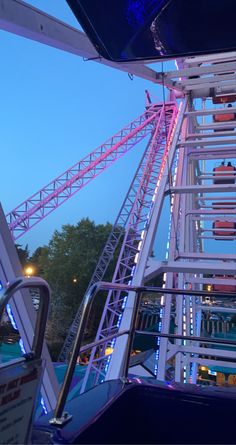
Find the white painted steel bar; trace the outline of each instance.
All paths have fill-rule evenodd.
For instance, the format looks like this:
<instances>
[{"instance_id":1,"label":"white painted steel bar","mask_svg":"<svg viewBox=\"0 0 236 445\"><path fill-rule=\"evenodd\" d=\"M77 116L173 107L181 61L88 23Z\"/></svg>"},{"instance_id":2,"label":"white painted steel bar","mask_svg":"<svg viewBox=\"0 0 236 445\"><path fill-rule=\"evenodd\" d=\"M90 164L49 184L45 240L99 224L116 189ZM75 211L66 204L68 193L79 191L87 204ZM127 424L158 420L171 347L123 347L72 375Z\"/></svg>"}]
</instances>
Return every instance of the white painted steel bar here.
<instances>
[{"instance_id":1,"label":"white painted steel bar","mask_svg":"<svg viewBox=\"0 0 236 445\"><path fill-rule=\"evenodd\" d=\"M101 63L108 66L137 76L150 81L157 83L156 72L142 63L122 63L120 64L109 61L100 56L88 38L84 33L73 27L20 0L0 0L0 28L5 31L10 32L29 39L33 40L76 55L87 59L97 63Z\"/></svg>"},{"instance_id":2,"label":"white painted steel bar","mask_svg":"<svg viewBox=\"0 0 236 445\"><path fill-rule=\"evenodd\" d=\"M231 107L230 109L228 108L212 109L198 110L190 111L186 112L186 115L190 117L195 116L213 115L217 115L228 114L236 113L236 107Z\"/></svg>"}]
</instances>

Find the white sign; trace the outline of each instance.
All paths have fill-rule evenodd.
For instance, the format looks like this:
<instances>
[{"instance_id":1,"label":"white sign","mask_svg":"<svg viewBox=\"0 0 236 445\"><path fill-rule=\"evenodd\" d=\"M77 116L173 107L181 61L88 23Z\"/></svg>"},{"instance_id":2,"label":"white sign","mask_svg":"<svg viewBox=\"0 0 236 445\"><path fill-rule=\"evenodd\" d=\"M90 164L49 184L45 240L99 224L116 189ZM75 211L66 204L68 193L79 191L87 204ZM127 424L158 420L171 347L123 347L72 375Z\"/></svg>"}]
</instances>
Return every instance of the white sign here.
<instances>
[{"instance_id":1,"label":"white sign","mask_svg":"<svg viewBox=\"0 0 236 445\"><path fill-rule=\"evenodd\" d=\"M38 394L38 390L41 376L41 360L27 362L23 360L20 362L2 365L0 368L0 444L23 444L27 443L29 434L31 430L36 398Z\"/></svg>"}]
</instances>

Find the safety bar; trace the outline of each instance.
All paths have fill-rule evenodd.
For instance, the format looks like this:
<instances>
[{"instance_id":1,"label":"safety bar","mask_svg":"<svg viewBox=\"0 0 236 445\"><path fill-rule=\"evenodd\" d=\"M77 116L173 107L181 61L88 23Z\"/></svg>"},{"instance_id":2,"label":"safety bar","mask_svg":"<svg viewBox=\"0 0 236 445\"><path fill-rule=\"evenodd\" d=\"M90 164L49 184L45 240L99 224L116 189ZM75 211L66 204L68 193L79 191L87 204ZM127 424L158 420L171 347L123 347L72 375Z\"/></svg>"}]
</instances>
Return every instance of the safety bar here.
<instances>
[{"instance_id":1,"label":"safety bar","mask_svg":"<svg viewBox=\"0 0 236 445\"><path fill-rule=\"evenodd\" d=\"M101 281L93 284L85 295L83 300L80 320L71 356L59 395L53 418L48 422L55 425L62 426L70 420L72 416L67 413L63 413L65 405L71 384L74 371L77 363L77 359L82 350L84 351L94 346L97 346L122 335L129 334L128 344L123 368L123 377L127 376L128 369L129 355L132 345L133 337L135 333L135 322L138 312L141 293L146 292L164 294L198 296L209 296L209 291L197 291L186 289L173 289L157 287L139 286L126 285L113 283L103 282ZM138 296L136 301L131 325L133 327L129 330L118 333L106 338L85 346L81 348L84 332L92 305L99 290L115 290L129 292L136 292ZM222 295L222 292L211 292L211 296L229 297L236 298L236 293L226 292ZM156 333L156 336L165 336L162 334ZM175 338L180 338L179 336L175 336Z\"/></svg>"},{"instance_id":2,"label":"safety bar","mask_svg":"<svg viewBox=\"0 0 236 445\"><path fill-rule=\"evenodd\" d=\"M177 339L188 340L193 341L197 341L200 343L212 343L228 345L236 345L236 341L234 340L220 339L205 337L189 335L171 334L167 334L161 333L154 331L149 331L135 330L135 333L143 335L159 337Z\"/></svg>"},{"instance_id":3,"label":"safety bar","mask_svg":"<svg viewBox=\"0 0 236 445\"><path fill-rule=\"evenodd\" d=\"M50 289L46 281L41 278L35 277L19 277L5 287L0 290L0 318L4 309L13 295L18 291L25 288L39 288L41 294L40 299L39 308L37 314L37 318L32 346L33 357L37 359L41 357L45 332L48 313L50 297Z\"/></svg>"}]
</instances>

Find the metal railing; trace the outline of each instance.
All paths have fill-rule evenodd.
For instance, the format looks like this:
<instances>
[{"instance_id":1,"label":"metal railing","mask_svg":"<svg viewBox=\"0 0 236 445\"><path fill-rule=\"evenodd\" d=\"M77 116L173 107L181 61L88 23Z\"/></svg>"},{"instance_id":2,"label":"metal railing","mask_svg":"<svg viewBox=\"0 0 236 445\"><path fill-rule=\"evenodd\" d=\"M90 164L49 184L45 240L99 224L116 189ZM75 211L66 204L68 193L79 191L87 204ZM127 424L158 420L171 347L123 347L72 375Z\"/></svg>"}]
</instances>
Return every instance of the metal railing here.
<instances>
[{"instance_id":1,"label":"metal railing","mask_svg":"<svg viewBox=\"0 0 236 445\"><path fill-rule=\"evenodd\" d=\"M3 311L11 298L16 292L22 289L29 288L39 288L40 292L40 300L39 307L37 313L37 317L33 340L31 348L32 352L30 353L30 357L37 359L41 357L48 313L50 297L50 289L46 281L40 278L36 277L19 277L8 285L0 290L0 318L1 318ZM17 298L17 295L14 297Z\"/></svg>"},{"instance_id":2,"label":"metal railing","mask_svg":"<svg viewBox=\"0 0 236 445\"><path fill-rule=\"evenodd\" d=\"M72 416L66 412L63 412L70 388L74 371L77 363L77 359L80 353L102 344L108 341L123 335L129 335L127 343L125 357L124 357L122 370L120 374L120 378L127 379L129 364L129 359L135 333L141 333L147 335L153 335L157 337L164 337L178 339L187 339L207 343L214 343L236 345L236 341L217 339L210 339L206 337L194 336L185 336L173 334L164 334L157 332L136 331L136 324L140 300L143 292L178 295L195 296L203 297L209 295L209 291L198 291L182 289L175 289L141 286L136 286L102 282L102 281L91 286L85 295L81 307L81 316L71 356L59 395L53 418L49 422L54 425L62 426L70 420ZM133 291L136 293L136 298L132 318L131 329L112 334L104 339L99 340L81 347L84 333L92 305L97 295L100 290L110 290ZM236 299L236 293L226 292L223 293L211 291L211 296L225 298L232 298Z\"/></svg>"}]
</instances>

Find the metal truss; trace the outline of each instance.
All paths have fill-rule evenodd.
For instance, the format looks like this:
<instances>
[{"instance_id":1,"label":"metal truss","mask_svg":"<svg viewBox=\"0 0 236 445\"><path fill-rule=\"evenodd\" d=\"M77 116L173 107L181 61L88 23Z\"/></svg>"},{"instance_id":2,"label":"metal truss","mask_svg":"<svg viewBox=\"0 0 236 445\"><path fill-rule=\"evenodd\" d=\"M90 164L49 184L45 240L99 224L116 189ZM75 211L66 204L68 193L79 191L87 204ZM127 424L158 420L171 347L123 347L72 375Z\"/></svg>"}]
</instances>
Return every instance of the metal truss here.
<instances>
[{"instance_id":1,"label":"metal truss","mask_svg":"<svg viewBox=\"0 0 236 445\"><path fill-rule=\"evenodd\" d=\"M229 110L222 105L217 108L209 107L205 108L206 99L211 100L210 96L221 92L221 94L235 94L236 85L234 80L230 85L223 74L231 70L235 73L236 67L235 62L227 63L218 59L217 65L213 59L212 64L205 66L200 64L196 67L192 66L183 69L180 74L189 79L189 74L197 76L195 82L204 87L202 90L193 88L191 97L201 97L200 101L196 102L196 110L191 100L185 114L186 120L183 126L181 140L177 145L176 150L180 150L177 171L177 181L167 191L173 200L167 261L164 267L166 284L168 288L190 288L196 290L202 290L204 284L209 281L213 284L218 282L227 285L225 274L231 276L230 282L235 285L236 235L232 230L223 228L221 234L217 236L213 225L215 221L226 221L234 223L236 214L235 194L236 190L236 172L229 174L223 172L220 183L215 183L215 175L213 171L212 162L220 163L224 159L236 160L235 143L235 121L215 123L212 116L228 114ZM199 336L201 332L202 313L209 310L214 311L214 307L207 308L202 305L200 297L186 297L169 295L163 300L162 315L162 334L170 333L171 310L175 307L175 333L188 337L188 340L176 340L174 345L167 339L161 338L159 342L157 378L164 381L167 377L167 364L174 364L175 372L172 376L173 380L185 383L197 383L198 365L213 366L235 366L235 351L217 348L217 351L198 342L189 340L193 336ZM234 243L233 253L228 253L229 243ZM217 255L214 250L217 246L217 242L221 252ZM186 92L188 83L184 80L182 85ZM213 77L205 79L204 75L211 73ZM210 90L209 83L215 88L214 93ZM236 110L235 106L231 107L233 114ZM210 249L209 241L214 242ZM221 74L215 78L215 73ZM210 273L211 277L207 278Z\"/></svg>"},{"instance_id":2,"label":"metal truss","mask_svg":"<svg viewBox=\"0 0 236 445\"><path fill-rule=\"evenodd\" d=\"M130 123L100 146L67 170L51 182L18 206L8 214L6 216L7 222L13 238L16 240L46 217L48 215L65 202L86 185L147 136L151 133L157 112L152 106L149 110Z\"/></svg>"},{"instance_id":3,"label":"metal truss","mask_svg":"<svg viewBox=\"0 0 236 445\"><path fill-rule=\"evenodd\" d=\"M167 87L176 89L179 93L182 92L183 96L190 93L192 98L203 98L210 97L215 92L225 94L236 90L236 52L228 52L230 53L216 54L209 56L197 57L186 59L180 65L178 70L166 72L167 73L157 73L157 80L158 82L162 81ZM203 112L207 110L202 110Z\"/></svg>"},{"instance_id":4,"label":"metal truss","mask_svg":"<svg viewBox=\"0 0 236 445\"><path fill-rule=\"evenodd\" d=\"M223 248L230 242L235 242L235 234L224 228L225 236L221 234L220 240L223 250L219 255L209 251L207 244L209 239L218 242L212 223L220 218L235 222L235 207L234 200L236 189L234 177L235 173L230 174L231 183L227 184L228 174L221 175L225 184L214 184L214 173L208 170L209 161L235 158L235 122L225 123L212 122L214 115L222 115L230 112L222 107L205 109L205 100L220 91L226 94L235 93L235 84L232 90L223 72L235 67L221 62L216 68L214 60L211 65L202 66L198 74L199 85L203 85L205 89L187 88L188 82L182 82L183 90L193 91L184 110L184 119L179 118L175 129L173 141L168 158L168 166L160 182L155 178L158 189L158 200L153 199L154 193L150 186L152 174L158 173L153 168L151 150L150 157L132 208L126 230L116 269L113 278L113 282L140 285L145 276L145 269L160 218L164 195L170 195L170 222L166 261L152 266L152 277L159 273L164 272L165 287L172 288L201 290L208 274L212 275L209 281L227 284L226 274L232 274L230 282L235 283L234 279L236 254L230 254ZM174 380L181 382L196 383L198 366L203 364L224 366L226 360L232 368L236 357L234 351L217 349L206 347L195 340L201 333L201 323L203 307L201 300L198 296L185 297L169 294L164 297L162 302L160 327L163 337L157 339L156 368L157 378L164 381L167 377L167 366L172 363L175 369ZM85 391L89 376L94 384L117 377L121 368L128 339L123 336L112 342L112 334L129 329L134 303L133 293L109 292L97 335L96 340L105 340L104 344L92 350L81 392ZM175 332L181 336L174 344L168 340L173 304L175 309ZM214 77L216 71L218 76L212 84L215 89L213 94L207 82L201 81L210 71ZM191 97L201 97L201 105L195 109ZM158 142L162 147L161 131ZM231 107L230 113L235 113L235 108ZM157 128L162 128L160 119ZM171 177L171 181L166 180L165 176ZM188 75L188 70L182 74ZM108 346L110 350L106 356Z\"/></svg>"},{"instance_id":5,"label":"metal truss","mask_svg":"<svg viewBox=\"0 0 236 445\"><path fill-rule=\"evenodd\" d=\"M230 283L235 285L235 253L227 253L227 243L235 243L235 235L224 228L219 241L211 224L223 217L233 223L235 219L235 184L215 185L213 174L204 167L209 160L218 160L226 157L235 158L235 122L216 123L212 121L213 115L228 113L224 108L205 108L205 101L216 95L236 93L236 52L190 58L179 62L179 70L158 74L152 69L140 63L117 64L101 58L83 33L19 0L0 0L0 29L52 46L166 86L179 97L200 98L201 106L194 107L190 99L184 120L180 115L175 127L176 106L169 104L160 109L151 108L123 130L27 200L7 215L13 239L17 239L49 214L146 136L152 136L107 244L92 278L95 281L102 278L120 238L120 226L125 235L113 280L118 283L140 284L148 274L147 260L153 245L153 241L160 218L164 196L169 193L171 205L168 246L166 260L152 266L152 276L164 271L165 286L169 288L182 288L189 286L196 290L202 290L202 286L208 281L207 274L212 274L209 283L229 284L226 274L231 274ZM215 365L235 368L235 351L217 349L217 358L215 349L211 347L206 348L198 342L189 340L191 336L199 336L202 312L206 310L198 299L171 295L163 297L160 328L163 334L170 332L171 308L174 303L176 313L175 322L175 332L188 338L171 343L164 337L157 339L157 379L165 380L167 365L171 360L175 368L174 380L184 382L196 382L198 365ZM134 305L132 293L109 292L96 339L103 339L129 325ZM117 339L116 343L107 341L104 346L92 351L82 390L86 387L89 374L93 373L95 383L105 379L116 378L124 357L124 339ZM1 237L0 278L3 284L20 274L20 266L1 208L0 211ZM29 297L23 294L18 303L12 300L12 311L27 351L32 341L32 333L35 315ZM43 357L46 361L42 390L48 410L54 409L58 386L46 346L44 345ZM207 250L207 241L221 244L221 251L218 255ZM106 346L113 347L113 353L105 357ZM230 112L236 113L235 106ZM179 140L180 126L182 132Z\"/></svg>"},{"instance_id":6,"label":"metal truss","mask_svg":"<svg viewBox=\"0 0 236 445\"><path fill-rule=\"evenodd\" d=\"M112 281L116 283L131 284L134 275L138 257L141 249L142 242L148 229L148 220L150 216L155 196L158 195L158 188L168 156L169 144L176 118L177 108L175 105L163 105L157 120L155 130L150 144L147 149L144 164L140 163L142 168L138 170L134 181L138 184L135 194L130 202L129 215L122 245L120 252L119 257ZM127 299L127 295L123 295L118 291L110 291L108 295L96 338L98 340L103 339L117 332L118 332ZM105 352L108 345L114 346L113 342L106 341L102 346L93 349L87 369L81 392L86 388L87 380L92 371L95 384L105 378L109 363L109 358L106 357ZM130 190L133 191L131 186Z\"/></svg>"},{"instance_id":7,"label":"metal truss","mask_svg":"<svg viewBox=\"0 0 236 445\"><path fill-rule=\"evenodd\" d=\"M92 284L102 280L110 263L113 258L115 251L127 225L129 218L131 209L136 198L138 189L140 184L140 179L146 166L149 153L149 149L152 138L152 134L149 142L140 162L129 189L117 217L107 241L101 254L87 289L88 290ZM69 356L81 317L81 308L79 307L73 322L71 326L58 358L58 361L68 361ZM155 122L158 119L163 106L161 105L153 105L152 109L156 111L156 117ZM155 123L153 123L153 128L152 133L155 129ZM167 103L168 107L173 104Z\"/></svg>"}]
</instances>

